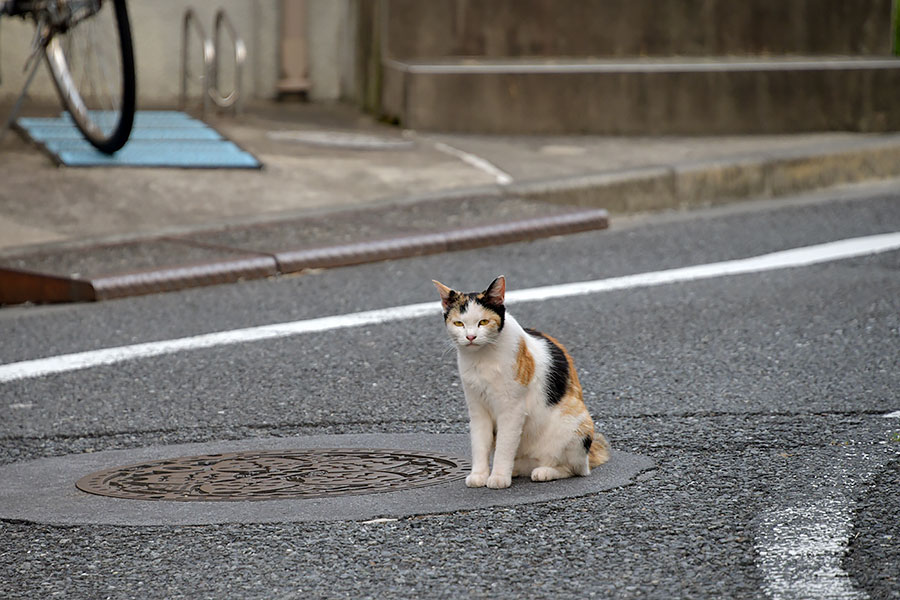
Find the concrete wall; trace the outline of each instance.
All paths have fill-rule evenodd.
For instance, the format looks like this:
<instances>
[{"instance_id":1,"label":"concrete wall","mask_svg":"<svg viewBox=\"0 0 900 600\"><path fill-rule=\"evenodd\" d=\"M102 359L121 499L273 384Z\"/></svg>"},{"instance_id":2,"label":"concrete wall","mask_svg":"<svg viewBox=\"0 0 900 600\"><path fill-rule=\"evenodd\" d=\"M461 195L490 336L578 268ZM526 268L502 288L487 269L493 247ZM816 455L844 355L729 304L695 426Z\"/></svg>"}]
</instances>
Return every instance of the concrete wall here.
<instances>
[{"instance_id":1,"label":"concrete wall","mask_svg":"<svg viewBox=\"0 0 900 600\"><path fill-rule=\"evenodd\" d=\"M242 87L246 99L275 97L280 70L279 44L281 1L274 0L128 0L135 48L139 101L140 107L174 107L180 92L181 36L183 15L187 8L193 7L208 35L212 35L214 14L220 7L226 10L248 50ZM316 100L333 100L345 95L351 95L354 84L354 54L355 24L352 0L307 0L310 92L309 96ZM22 67L27 56L32 32L31 25L18 19L2 19L0 23L0 101L15 99L24 82ZM46 69L42 67L31 89L31 97L39 101L56 102L55 90ZM220 58L222 88L226 93L232 85L232 58L225 33ZM192 72L199 74L201 67L199 44L192 35L191 58ZM199 96L199 83L193 80L189 85L189 95L196 103Z\"/></svg>"},{"instance_id":2,"label":"concrete wall","mask_svg":"<svg viewBox=\"0 0 900 600\"><path fill-rule=\"evenodd\" d=\"M384 0L388 13L386 46L389 56L401 59L430 58L445 56L513 57L518 56L576 56L597 57L789 54L813 55L822 54L890 54L891 0L434 0Z\"/></svg>"},{"instance_id":3,"label":"concrete wall","mask_svg":"<svg viewBox=\"0 0 900 600\"><path fill-rule=\"evenodd\" d=\"M900 65L891 55L891 0L428 0L376 0L372 38L381 33L380 47L391 60L384 62L380 77L368 77L365 84L380 95L381 105L370 109L409 128L434 131L503 134L711 135L839 130L860 131L897 131L900 119L894 107L900 91Z\"/></svg>"}]
</instances>

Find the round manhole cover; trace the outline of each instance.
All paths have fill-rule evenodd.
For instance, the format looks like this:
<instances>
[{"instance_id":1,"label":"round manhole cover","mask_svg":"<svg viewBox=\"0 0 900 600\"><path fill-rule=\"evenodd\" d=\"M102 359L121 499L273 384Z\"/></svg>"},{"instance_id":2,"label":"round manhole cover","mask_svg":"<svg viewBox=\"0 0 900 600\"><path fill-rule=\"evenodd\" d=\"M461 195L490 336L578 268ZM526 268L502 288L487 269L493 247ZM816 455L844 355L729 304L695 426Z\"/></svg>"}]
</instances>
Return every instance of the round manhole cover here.
<instances>
[{"instance_id":1,"label":"round manhole cover","mask_svg":"<svg viewBox=\"0 0 900 600\"><path fill-rule=\"evenodd\" d=\"M104 470L85 476L76 483L77 488L88 493L126 499L183 501L238 501L313 498L387 492L432 485L464 478L469 466L465 460L445 455L398 450L345 449L301 449L297 450L251 451L193 456L147 462Z\"/></svg>"},{"instance_id":2,"label":"round manhole cover","mask_svg":"<svg viewBox=\"0 0 900 600\"><path fill-rule=\"evenodd\" d=\"M0 466L0 519L60 525L170 526L236 523L269 523L356 520L441 513L549 501L600 493L646 478L640 474L656 466L650 458L613 450L609 461L587 476L542 483L519 477L510 488L502 491L466 488L463 480L468 471L470 442L468 434L407 434L352 434L243 439L102 451L34 459ZM78 484L86 494L75 489L76 479L84 477Z\"/></svg>"}]
</instances>

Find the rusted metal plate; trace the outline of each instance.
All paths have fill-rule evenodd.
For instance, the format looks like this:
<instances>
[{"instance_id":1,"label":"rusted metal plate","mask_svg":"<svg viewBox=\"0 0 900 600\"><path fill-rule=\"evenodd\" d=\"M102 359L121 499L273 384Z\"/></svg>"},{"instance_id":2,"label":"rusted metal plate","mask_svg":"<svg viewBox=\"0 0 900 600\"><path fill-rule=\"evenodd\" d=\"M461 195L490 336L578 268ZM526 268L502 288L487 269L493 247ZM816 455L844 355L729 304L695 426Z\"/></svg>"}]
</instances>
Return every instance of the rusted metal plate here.
<instances>
[{"instance_id":1,"label":"rusted metal plate","mask_svg":"<svg viewBox=\"0 0 900 600\"><path fill-rule=\"evenodd\" d=\"M381 450L340 448L261 451L250 451L182 457L113 468L85 476L75 484L80 490L93 494L127 499L196 502L245 501L315 498L389 492L432 485L464 478L470 466L466 460L448 455L404 450Z\"/></svg>"},{"instance_id":2,"label":"rusted metal plate","mask_svg":"<svg viewBox=\"0 0 900 600\"><path fill-rule=\"evenodd\" d=\"M272 257L252 256L238 259L227 259L206 263L165 267L152 270L98 276L91 279L98 300L141 295L155 293L262 278L277 275L276 264Z\"/></svg>"},{"instance_id":3,"label":"rusted metal plate","mask_svg":"<svg viewBox=\"0 0 900 600\"><path fill-rule=\"evenodd\" d=\"M15 269L0 267L0 305L7 304L17 304L27 302L43 302L48 303L57 302L90 301L97 299L91 282L74 278L64 277Z\"/></svg>"},{"instance_id":4,"label":"rusted metal plate","mask_svg":"<svg viewBox=\"0 0 900 600\"><path fill-rule=\"evenodd\" d=\"M199 245L173 238L151 239L73 248L47 249L29 254L0 258L0 304L14 304L24 302L44 303L100 300L153 293L267 277L276 275L276 262L272 256L235 249Z\"/></svg>"},{"instance_id":5,"label":"rusted metal plate","mask_svg":"<svg viewBox=\"0 0 900 600\"><path fill-rule=\"evenodd\" d=\"M329 268L445 252L478 248L592 230L608 228L608 212L602 209L584 209L556 215L471 227L370 241L310 249L290 250L274 253L281 273L290 273L312 268Z\"/></svg>"}]
</instances>

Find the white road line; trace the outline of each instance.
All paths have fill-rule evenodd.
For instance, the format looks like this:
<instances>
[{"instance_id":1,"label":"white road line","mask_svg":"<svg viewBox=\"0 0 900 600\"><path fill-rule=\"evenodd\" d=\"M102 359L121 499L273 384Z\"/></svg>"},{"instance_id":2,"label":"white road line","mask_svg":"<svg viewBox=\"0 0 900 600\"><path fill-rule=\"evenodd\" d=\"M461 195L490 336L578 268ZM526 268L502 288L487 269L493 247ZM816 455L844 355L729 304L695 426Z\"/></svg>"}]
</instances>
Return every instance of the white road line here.
<instances>
[{"instance_id":1,"label":"white road line","mask_svg":"<svg viewBox=\"0 0 900 600\"><path fill-rule=\"evenodd\" d=\"M412 305L270 325L246 328L176 339L109 348L0 365L0 383L111 364L185 351L278 338L309 333L361 326L440 313L440 304L435 302Z\"/></svg>"},{"instance_id":2,"label":"white road line","mask_svg":"<svg viewBox=\"0 0 900 600\"><path fill-rule=\"evenodd\" d=\"M272 339L296 335L369 325L440 314L439 302L430 302L313 319L233 330L182 338L88 351L0 365L0 383L15 381L190 350ZM510 292L507 296L508 303L536 301L675 283L803 266L900 249L900 232L849 239L794 249L749 258L584 282L547 286Z\"/></svg>"},{"instance_id":3,"label":"white road line","mask_svg":"<svg viewBox=\"0 0 900 600\"><path fill-rule=\"evenodd\" d=\"M851 506L843 497L833 497L767 511L763 514L756 543L757 563L765 578L764 591L774 600L803 600L813 598L826 600L862 600L868 596L855 588L849 576L841 567L841 560L847 549L847 544L852 527Z\"/></svg>"},{"instance_id":4,"label":"white road line","mask_svg":"<svg viewBox=\"0 0 900 600\"><path fill-rule=\"evenodd\" d=\"M513 182L513 178L507 173L503 171L487 160L476 155L464 151L442 142L433 142L434 148L446 154L453 156L474 167L494 177L497 185L508 185Z\"/></svg>"},{"instance_id":5,"label":"white road line","mask_svg":"<svg viewBox=\"0 0 900 600\"><path fill-rule=\"evenodd\" d=\"M843 259L879 253L900 248L900 232L849 239L782 251L748 258L606 279L514 291L507 295L508 300L527 301L604 292L640 287L645 287L735 275L806 266Z\"/></svg>"},{"instance_id":6,"label":"white road line","mask_svg":"<svg viewBox=\"0 0 900 600\"><path fill-rule=\"evenodd\" d=\"M882 415L885 418L900 418L900 410Z\"/></svg>"},{"instance_id":7,"label":"white road line","mask_svg":"<svg viewBox=\"0 0 900 600\"><path fill-rule=\"evenodd\" d=\"M756 565L763 576L763 591L773 600L804 600L812 598L827 600L866 600L869 594L856 586L853 578L843 567L843 559L849 550L854 518L853 501L858 489L868 486L873 476L897 455L893 450L880 445L852 447L846 450L825 447L810 455L804 463L794 463L793 470L806 475L795 478L796 484L771 497L772 501L785 503L763 511L755 521L754 544Z\"/></svg>"}]
</instances>

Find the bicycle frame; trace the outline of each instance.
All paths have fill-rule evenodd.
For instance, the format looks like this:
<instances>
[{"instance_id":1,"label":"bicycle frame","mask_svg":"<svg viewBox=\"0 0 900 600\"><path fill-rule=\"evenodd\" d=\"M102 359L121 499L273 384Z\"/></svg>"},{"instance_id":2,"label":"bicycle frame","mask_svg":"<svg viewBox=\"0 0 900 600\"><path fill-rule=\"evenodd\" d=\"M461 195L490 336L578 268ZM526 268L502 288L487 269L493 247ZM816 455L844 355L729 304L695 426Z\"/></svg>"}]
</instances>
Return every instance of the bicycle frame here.
<instances>
[{"instance_id":1,"label":"bicycle frame","mask_svg":"<svg viewBox=\"0 0 900 600\"><path fill-rule=\"evenodd\" d=\"M48 34L52 34L65 31L99 12L103 0L7 0L0 8L0 15L4 14L23 17L32 16L35 20L50 28Z\"/></svg>"},{"instance_id":2,"label":"bicycle frame","mask_svg":"<svg viewBox=\"0 0 900 600\"><path fill-rule=\"evenodd\" d=\"M87 140L102 152L110 154L121 148L127 140L132 127L135 109L135 83L132 41L125 0L0 0L0 16L9 15L32 20L35 26L31 52L25 64L26 81L5 127L0 130L0 137L8 131L14 120L41 61L45 59L62 102L73 118L75 124ZM101 105L88 108L87 98L80 88L86 84L93 95L94 82L80 77L73 77L72 64L78 65L80 61L71 62L71 57L78 57L70 43L76 26L98 14L105 4L112 4L112 23L119 46L121 61L116 69L122 76L121 88L104 88L110 94L101 100ZM99 123L106 106L117 112L114 121L107 120L108 126ZM83 48L78 50L90 61L98 54ZM92 32L85 40L95 39Z\"/></svg>"}]
</instances>

